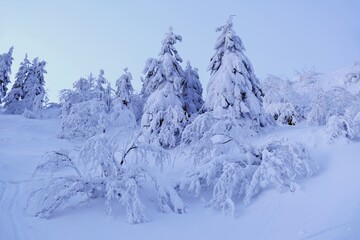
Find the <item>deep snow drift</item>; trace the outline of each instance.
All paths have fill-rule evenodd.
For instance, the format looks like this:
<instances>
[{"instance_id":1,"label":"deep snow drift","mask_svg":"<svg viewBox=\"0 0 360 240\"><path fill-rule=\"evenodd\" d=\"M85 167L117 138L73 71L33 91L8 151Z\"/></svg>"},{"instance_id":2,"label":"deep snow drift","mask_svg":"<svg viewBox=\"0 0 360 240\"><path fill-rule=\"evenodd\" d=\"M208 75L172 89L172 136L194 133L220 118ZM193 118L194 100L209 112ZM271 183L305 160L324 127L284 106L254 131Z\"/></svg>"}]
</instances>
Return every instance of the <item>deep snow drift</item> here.
<instances>
[{"instance_id":1,"label":"deep snow drift","mask_svg":"<svg viewBox=\"0 0 360 240\"><path fill-rule=\"evenodd\" d=\"M28 195L36 182L32 175L44 152L63 148L77 150L82 143L60 139L56 136L60 131L60 120L49 119L45 120L27 119L21 116L0 115L0 239L8 240L15 239L131 239L290 239L360 239L360 160L360 143L338 142L328 146L324 127L286 126L270 130L260 141L269 136L284 136L304 143L309 149L312 156L321 168L316 175L301 182L295 192L278 193L274 188L261 192L249 207L239 206L235 217L224 216L219 212L203 207L208 199L196 199L192 197L183 197L189 209L186 214L161 214L151 208L145 209L150 222L141 224L131 225L126 222L125 216L119 208L110 216L106 215L103 201L97 200L75 206L70 204L69 207L59 209L48 219L42 219L31 216L26 211ZM176 159L173 170L181 166L181 159ZM124 145L130 133L124 132Z\"/></svg>"}]
</instances>

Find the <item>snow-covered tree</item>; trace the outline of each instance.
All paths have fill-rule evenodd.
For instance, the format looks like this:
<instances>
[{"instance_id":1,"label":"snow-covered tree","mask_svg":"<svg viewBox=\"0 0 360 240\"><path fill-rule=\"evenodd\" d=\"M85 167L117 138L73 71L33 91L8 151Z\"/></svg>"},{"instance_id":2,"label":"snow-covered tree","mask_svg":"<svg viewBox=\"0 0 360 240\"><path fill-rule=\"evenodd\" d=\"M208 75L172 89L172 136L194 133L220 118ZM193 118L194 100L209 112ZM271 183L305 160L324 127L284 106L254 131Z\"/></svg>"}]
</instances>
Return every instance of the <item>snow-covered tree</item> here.
<instances>
[{"instance_id":1,"label":"snow-covered tree","mask_svg":"<svg viewBox=\"0 0 360 240\"><path fill-rule=\"evenodd\" d=\"M308 124L314 126L318 126L327 124L329 120L332 116L344 116L348 118L354 118L360 109L358 102L358 98L350 92L345 89L341 87L333 87L326 91L318 89L316 94L314 94L314 98L309 107L309 110L306 116Z\"/></svg>"},{"instance_id":2,"label":"snow-covered tree","mask_svg":"<svg viewBox=\"0 0 360 240\"><path fill-rule=\"evenodd\" d=\"M116 93L115 98L113 101L113 106L110 115L110 121L113 126L115 126L131 128L136 126L137 121L139 121L141 117L142 107L137 105L137 99L134 93L134 91L131 83L132 77L131 73L127 71L127 68L124 69L124 74L122 74L116 82Z\"/></svg>"},{"instance_id":3,"label":"snow-covered tree","mask_svg":"<svg viewBox=\"0 0 360 240\"><path fill-rule=\"evenodd\" d=\"M281 124L294 125L302 120L302 116L298 107L292 101L294 94L295 94L292 87L292 83L288 79L284 79L273 75L269 75L263 82L262 87L264 94L264 107L265 111L273 117L275 121Z\"/></svg>"},{"instance_id":4,"label":"snow-covered tree","mask_svg":"<svg viewBox=\"0 0 360 240\"><path fill-rule=\"evenodd\" d=\"M47 100L46 92L44 87L45 83L44 74L47 73L45 69L46 61L41 61L37 58L35 58L30 66L28 74L26 79L23 84L23 95L22 102L25 112L31 115L35 114L42 109Z\"/></svg>"},{"instance_id":5,"label":"snow-covered tree","mask_svg":"<svg viewBox=\"0 0 360 240\"><path fill-rule=\"evenodd\" d=\"M11 89L8 94L4 100L5 103L4 106L6 108L6 112L10 114L19 114L23 113L24 109L23 105L21 100L24 98L23 87L24 83L26 80L28 76L29 70L31 64L27 57L27 53L24 59L20 64L19 70L18 71L15 76L15 81Z\"/></svg>"},{"instance_id":6,"label":"snow-covered tree","mask_svg":"<svg viewBox=\"0 0 360 240\"><path fill-rule=\"evenodd\" d=\"M75 138L88 138L106 131L106 119L105 105L103 102L96 99L92 99L94 100L90 100L72 105L68 113L62 115L62 126L60 134L59 132L59 137L68 139Z\"/></svg>"},{"instance_id":7,"label":"snow-covered tree","mask_svg":"<svg viewBox=\"0 0 360 240\"><path fill-rule=\"evenodd\" d=\"M144 111L141 122L142 130L141 138L144 142L156 144L166 148L173 147L178 144L182 132L187 123L187 114L184 109L183 100L180 95L181 88L181 84L186 76L180 65L181 59L174 45L177 41L181 41L181 36L173 33L172 28L170 28L163 41L161 50L159 54L159 60L153 59L149 59L146 64L144 71L146 76L144 80L143 88L141 92L144 100L146 100L144 107Z\"/></svg>"},{"instance_id":8,"label":"snow-covered tree","mask_svg":"<svg viewBox=\"0 0 360 240\"><path fill-rule=\"evenodd\" d=\"M149 221L145 214L145 199L149 197L157 200L158 209L162 212L173 212L179 214L186 212L186 207L173 185L163 177L161 170L164 164L169 163L169 157L165 150L154 146L132 142L120 153L117 148L118 136L112 139L104 135L98 135L88 140L82 147L78 156L74 159L62 151L58 151L45 154L42 163L35 169L34 177L40 173L54 175L65 168L73 170L73 174L52 178L44 184L39 185L30 195L29 199L28 211L38 217L47 217L52 215L54 211L66 205L72 198L72 202L104 198L108 214L111 214L115 202L122 206L127 217L128 222L134 224ZM147 194L142 194L144 189Z\"/></svg>"},{"instance_id":9,"label":"snow-covered tree","mask_svg":"<svg viewBox=\"0 0 360 240\"><path fill-rule=\"evenodd\" d=\"M204 103L204 101L202 97L203 89L201 84L199 80L198 69L196 68L193 69L189 61L188 61L185 69L185 73L186 77L182 84L182 88L181 95L183 99L184 104L184 108L185 110L190 116L199 111L202 107Z\"/></svg>"},{"instance_id":10,"label":"snow-covered tree","mask_svg":"<svg viewBox=\"0 0 360 240\"><path fill-rule=\"evenodd\" d=\"M249 122L251 127L255 128L266 125L266 119L262 104L262 98L263 94L258 80L254 72L252 65L244 53L245 49L240 38L233 29L232 17L230 17L226 24L216 29L221 33L216 42L215 47L215 54L211 59L208 69L211 73L211 77L207 89L207 96L205 100L205 107L207 111L212 111L219 116L229 115L237 119L241 119L242 123Z\"/></svg>"},{"instance_id":11,"label":"snow-covered tree","mask_svg":"<svg viewBox=\"0 0 360 240\"><path fill-rule=\"evenodd\" d=\"M227 24L217 29L222 32L216 44L216 53L211 60L210 67L212 74L208 87L208 94L204 104L206 112L196 117L184 130L182 134L182 144L179 150L192 164L179 182L180 189L192 192L197 196L204 192L212 191L212 196L207 205L231 215L235 214L236 205L243 203L248 204L253 196L257 194L264 185L274 186L282 190L287 188L293 191L298 179L312 175L316 170L316 165L311 158L306 149L301 143L293 142L286 139L271 139L265 146L249 145L248 139L261 133L258 128L272 123L262 106L262 91L250 63L243 53L244 49L240 39L232 29L232 22L230 17ZM293 116L293 114L284 114L286 110L281 110L283 115Z\"/></svg>"},{"instance_id":12,"label":"snow-covered tree","mask_svg":"<svg viewBox=\"0 0 360 240\"><path fill-rule=\"evenodd\" d=\"M104 70L101 69L98 77L96 80L96 82L94 88L95 95L98 100L104 102L105 104L106 109L104 110L108 113L109 112L112 106L111 87L110 83L107 80L104 76Z\"/></svg>"},{"instance_id":13,"label":"snow-covered tree","mask_svg":"<svg viewBox=\"0 0 360 240\"><path fill-rule=\"evenodd\" d=\"M65 116L69 113L71 107L75 104L88 101L94 98L95 97L94 90L93 92L94 87L95 79L91 73L86 79L82 77L78 80L73 83L73 89L65 89L61 90L60 95L60 101L62 104L62 115Z\"/></svg>"},{"instance_id":14,"label":"snow-covered tree","mask_svg":"<svg viewBox=\"0 0 360 240\"><path fill-rule=\"evenodd\" d=\"M258 194L262 189L271 186L275 187L280 191L290 190L295 191L297 187L297 181L302 178L311 176L317 171L318 167L304 146L300 143L283 138L279 139L269 139L264 145L253 147L246 144L240 144L234 139L219 135L213 138L212 145L209 154L193 167L186 171L183 179L179 183L180 189L185 190L198 196L203 192L208 190L212 191L212 196L207 205L223 212L228 215L234 215L236 207L239 203L249 204L252 198ZM194 155L190 157L195 160L200 155ZM204 153L210 149L204 150Z\"/></svg>"},{"instance_id":15,"label":"snow-covered tree","mask_svg":"<svg viewBox=\"0 0 360 240\"><path fill-rule=\"evenodd\" d=\"M8 52L1 55L0 56L0 102L1 104L4 97L5 97L8 89L7 85L10 83L10 77L12 62L13 58L12 55L13 51L13 47L11 47Z\"/></svg>"},{"instance_id":16,"label":"snow-covered tree","mask_svg":"<svg viewBox=\"0 0 360 240\"><path fill-rule=\"evenodd\" d=\"M121 75L119 79L117 79L116 84L116 97L119 98L124 105L127 106L131 103L131 100L134 90L131 83L132 79L132 76L130 72L129 73L127 68L124 69L124 74Z\"/></svg>"}]
</instances>

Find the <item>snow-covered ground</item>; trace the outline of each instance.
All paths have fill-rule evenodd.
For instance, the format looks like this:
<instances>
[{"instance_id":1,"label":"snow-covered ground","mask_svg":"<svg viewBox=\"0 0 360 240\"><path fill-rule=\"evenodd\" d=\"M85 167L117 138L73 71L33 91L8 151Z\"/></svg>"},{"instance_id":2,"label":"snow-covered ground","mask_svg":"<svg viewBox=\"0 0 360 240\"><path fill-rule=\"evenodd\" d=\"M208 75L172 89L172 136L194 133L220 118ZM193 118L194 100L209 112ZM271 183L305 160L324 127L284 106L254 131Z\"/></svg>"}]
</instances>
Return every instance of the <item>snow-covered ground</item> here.
<instances>
[{"instance_id":1,"label":"snow-covered ground","mask_svg":"<svg viewBox=\"0 0 360 240\"><path fill-rule=\"evenodd\" d=\"M189 207L187 214L161 214L150 208L146 210L151 222L132 225L127 223L124 214L115 214L108 216L105 212L104 202L100 200L91 201L90 203L58 210L48 219L37 218L28 214L26 210L28 195L35 181L32 177L34 169L45 152L62 148L75 149L79 143L57 138L60 127L60 120L53 119L43 120L27 119L21 116L0 115L0 240L63 239L252 239L319 239L324 240L347 239L360 240L360 143L338 142L328 146L323 127L310 127L298 126L280 127L266 134L284 136L303 142L310 149L312 156L320 165L320 170L316 175L300 182L298 191L281 193L273 189L266 190L259 194L250 206L239 208L235 218L222 215L220 212L204 207L206 200L189 198L185 200Z\"/></svg>"}]
</instances>

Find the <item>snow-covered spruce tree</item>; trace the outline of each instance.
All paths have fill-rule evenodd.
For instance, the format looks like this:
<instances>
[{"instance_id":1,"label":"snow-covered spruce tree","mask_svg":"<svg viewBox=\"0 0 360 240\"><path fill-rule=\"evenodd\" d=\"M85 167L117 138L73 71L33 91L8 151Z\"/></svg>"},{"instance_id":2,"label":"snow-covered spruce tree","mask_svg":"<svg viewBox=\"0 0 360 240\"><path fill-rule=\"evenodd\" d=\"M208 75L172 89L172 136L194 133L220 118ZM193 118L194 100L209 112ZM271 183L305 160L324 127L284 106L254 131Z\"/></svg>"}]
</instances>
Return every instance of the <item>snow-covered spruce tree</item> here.
<instances>
[{"instance_id":1,"label":"snow-covered spruce tree","mask_svg":"<svg viewBox=\"0 0 360 240\"><path fill-rule=\"evenodd\" d=\"M28 117L34 118L38 113L39 115L39 111L43 109L44 105L47 101L47 97L46 92L44 87L45 83L44 74L47 73L45 69L46 61L41 61L37 58L35 58L30 66L28 74L26 79L23 84L23 91L22 104L24 108L24 114Z\"/></svg>"},{"instance_id":2,"label":"snow-covered spruce tree","mask_svg":"<svg viewBox=\"0 0 360 240\"><path fill-rule=\"evenodd\" d=\"M250 64L242 52L243 48L240 39L233 33L231 18L226 25L218 29L223 31L216 45L217 53L211 61L210 68L213 72L208 88L211 97L207 97L204 104L206 112L196 117L193 122L186 127L182 135L182 145L178 152L186 155L189 161L193 163L185 173L183 178L179 182L179 188L193 193L197 196L206 191L212 191L212 196L208 203L209 206L219 209L226 214L235 215L236 207L239 203L249 203L250 199L262 188L262 180L266 179L266 183L277 188L293 190L293 184L297 179L311 175L316 168L306 150L301 144L286 140L273 139L263 146L252 146L246 141L252 136L256 136L260 127L272 122L267 116L262 106L262 92ZM269 149L272 157L268 158L264 149ZM272 174L282 179L278 180L271 179ZM268 170L267 166L275 166Z\"/></svg>"},{"instance_id":3,"label":"snow-covered spruce tree","mask_svg":"<svg viewBox=\"0 0 360 240\"><path fill-rule=\"evenodd\" d=\"M207 89L207 96L205 102L205 107L207 111L211 111L218 116L229 116L240 120L243 125L247 123L251 128L255 128L266 125L266 119L262 104L262 98L263 94L258 80L254 72L252 65L244 53L245 49L240 38L233 29L233 24L231 16L226 24L216 29L221 33L216 42L215 47L215 54L211 59L208 69L211 73L211 77Z\"/></svg>"},{"instance_id":4,"label":"snow-covered spruce tree","mask_svg":"<svg viewBox=\"0 0 360 240\"><path fill-rule=\"evenodd\" d=\"M110 121L113 126L124 127L129 128L135 127L137 121L140 116L136 117L134 109L141 112L141 109L136 108L139 106L132 104L137 101L134 99L134 95L133 91L134 91L131 83L132 77L131 73L127 71L125 67L124 72L116 82L116 87L115 98L113 101L113 106L110 113Z\"/></svg>"},{"instance_id":5,"label":"snow-covered spruce tree","mask_svg":"<svg viewBox=\"0 0 360 240\"><path fill-rule=\"evenodd\" d=\"M237 139L246 138L255 134L260 127L266 125L268 118L262 106L262 90L260 89L259 82L254 73L251 64L244 54L244 48L240 39L233 30L232 18L230 17L225 25L216 30L222 32L216 43L215 47L216 53L210 61L209 69L212 74L208 86L208 94L204 104L206 113L198 116L191 124L187 126L182 135L182 142L191 148L191 152L190 156L201 156L198 161L206 161L206 155L211 158L215 157L212 152L221 154L221 151L211 150L217 148L215 142L226 144L232 142L237 142L240 148L242 144L237 141Z\"/></svg>"},{"instance_id":6,"label":"snow-covered spruce tree","mask_svg":"<svg viewBox=\"0 0 360 240\"><path fill-rule=\"evenodd\" d=\"M134 91L133 87L131 83L132 79L131 73L127 71L129 70L125 67L124 72L116 82L115 99L114 108L121 106L121 107L125 106L127 108L132 111L135 116L136 122L140 123L142 115L143 111L144 101L142 94L134 93Z\"/></svg>"},{"instance_id":7,"label":"snow-covered spruce tree","mask_svg":"<svg viewBox=\"0 0 360 240\"><path fill-rule=\"evenodd\" d=\"M193 69L189 61L188 61L185 69L185 73L186 77L184 82L182 84L181 96L182 96L184 103L184 107L185 111L189 114L189 117L198 112L202 107L204 103L204 101L202 97L203 89L201 84L199 80L198 69L196 68Z\"/></svg>"},{"instance_id":8,"label":"snow-covered spruce tree","mask_svg":"<svg viewBox=\"0 0 360 240\"><path fill-rule=\"evenodd\" d=\"M98 100L103 102L105 105L105 110L107 113L111 111L110 110L112 106L111 87L110 83L107 80L104 76L104 70L101 69L98 78L96 79L96 83L94 87L94 92L95 96Z\"/></svg>"},{"instance_id":9,"label":"snow-covered spruce tree","mask_svg":"<svg viewBox=\"0 0 360 240\"><path fill-rule=\"evenodd\" d=\"M181 36L173 33L172 28L170 28L163 41L161 50L159 54L159 60L153 59L148 59L144 71L146 76L144 80L143 88L141 92L144 100L146 100L143 114L141 122L142 132L141 137L141 141L148 143L152 143L167 148L174 147L179 143L182 131L186 125L188 115L184 109L183 99L180 94L181 88L181 84L186 77L184 72L180 65L181 59L174 45L177 41L181 41Z\"/></svg>"},{"instance_id":10,"label":"snow-covered spruce tree","mask_svg":"<svg viewBox=\"0 0 360 240\"><path fill-rule=\"evenodd\" d=\"M0 104L1 104L3 99L6 95L8 88L7 86L10 82L10 77L12 62L13 58L12 55L13 51L13 47L11 47L8 52L1 55L0 56Z\"/></svg>"},{"instance_id":11,"label":"snow-covered spruce tree","mask_svg":"<svg viewBox=\"0 0 360 240\"><path fill-rule=\"evenodd\" d=\"M90 139L83 145L77 158L73 159L62 151L53 152L45 154L43 161L36 169L34 175L47 173L53 176L49 181L42 183L30 195L28 209L34 215L40 217L49 217L56 210L67 205L69 200L81 202L88 201L92 199L104 198L108 214L112 214L115 201L122 206L127 216L127 221L134 224L148 221L145 212L144 200L148 197L157 199L158 209L163 212L172 212L180 214L186 212L186 207L173 185L164 178L161 169L169 160L169 156L164 149L152 145L142 144L134 141L121 152L117 152L117 144L121 136L117 136L112 139L105 135L97 135ZM73 169L74 174L60 175L63 168Z\"/></svg>"},{"instance_id":12,"label":"snow-covered spruce tree","mask_svg":"<svg viewBox=\"0 0 360 240\"><path fill-rule=\"evenodd\" d=\"M24 110L24 108L21 100L24 98L23 87L24 83L26 80L28 76L29 70L31 64L27 57L27 53L24 59L20 64L20 66L18 72L17 72L15 77L15 81L11 89L8 94L4 100L4 106L6 109L6 113L11 114L22 114Z\"/></svg>"},{"instance_id":13,"label":"snow-covered spruce tree","mask_svg":"<svg viewBox=\"0 0 360 240\"><path fill-rule=\"evenodd\" d=\"M131 105L131 100L134 90L131 83L132 79L132 76L130 72L128 72L128 68L125 68L124 70L124 74L121 75L119 79L117 79L116 84L116 98L118 98L122 103L122 104L126 106Z\"/></svg>"}]
</instances>

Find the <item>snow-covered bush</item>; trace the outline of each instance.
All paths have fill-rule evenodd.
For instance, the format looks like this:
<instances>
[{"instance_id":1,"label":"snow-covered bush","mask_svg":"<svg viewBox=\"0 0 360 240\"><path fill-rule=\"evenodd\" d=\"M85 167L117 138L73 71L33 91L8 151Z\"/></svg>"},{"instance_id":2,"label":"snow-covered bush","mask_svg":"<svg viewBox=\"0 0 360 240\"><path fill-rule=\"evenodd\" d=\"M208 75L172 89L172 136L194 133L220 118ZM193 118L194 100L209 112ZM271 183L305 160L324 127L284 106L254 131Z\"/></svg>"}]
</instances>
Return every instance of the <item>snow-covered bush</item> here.
<instances>
[{"instance_id":1,"label":"snow-covered bush","mask_svg":"<svg viewBox=\"0 0 360 240\"><path fill-rule=\"evenodd\" d=\"M249 204L252 198L262 190L268 187L274 187L281 191L285 190L296 191L297 181L304 177L308 177L314 174L319 166L312 160L309 153L301 143L291 141L287 139L272 139L262 146L258 147L252 147L243 143L239 144L235 139L230 139L226 140L222 136L221 141L212 141L213 146L210 155L201 162L195 161L196 164L187 171L183 179L179 184L181 189L192 192L197 196L207 190L212 191L212 196L207 205L220 210L226 214L235 215L235 206L240 203Z\"/></svg>"},{"instance_id":2,"label":"snow-covered bush","mask_svg":"<svg viewBox=\"0 0 360 240\"><path fill-rule=\"evenodd\" d=\"M264 80L262 85L265 96L264 97L264 108L266 112L272 116L275 121L281 124L294 125L302 120L302 116L300 110L298 106L294 106L290 99L293 94L291 83L289 80L280 78L276 76L270 75Z\"/></svg>"},{"instance_id":3,"label":"snow-covered bush","mask_svg":"<svg viewBox=\"0 0 360 240\"><path fill-rule=\"evenodd\" d=\"M211 148L212 153L206 158L189 169L180 183L180 189L193 193L197 196L208 190L212 191L212 197L209 202L208 205L220 210L227 214L234 215L235 211L235 204L239 202L244 195L258 161L257 156L253 148L249 147L250 146L239 145L233 140L226 140L228 141L212 142L215 146Z\"/></svg>"},{"instance_id":4,"label":"snow-covered bush","mask_svg":"<svg viewBox=\"0 0 360 240\"><path fill-rule=\"evenodd\" d=\"M108 125L111 126L125 128L134 129L137 125L137 120L135 115L133 111L128 108L128 106L124 105L122 100L118 98L116 98L113 102L113 106L111 110L111 111L106 119Z\"/></svg>"},{"instance_id":5,"label":"snow-covered bush","mask_svg":"<svg viewBox=\"0 0 360 240\"><path fill-rule=\"evenodd\" d=\"M210 189L213 193L208 205L221 210L226 214L234 215L235 205L242 202L248 204L252 197L258 193L261 189L272 185L281 190L288 188L292 191L297 180L303 177L311 176L316 170L316 166L303 146L298 143L292 143L287 140L276 140L269 143L265 146L258 149L248 146L235 144L230 141L217 143L216 151L222 151L221 155L214 152L212 157L207 158L207 160L197 164L194 168L188 171L180 185L181 189L185 189L198 195L203 191Z\"/></svg>"},{"instance_id":6,"label":"snow-covered bush","mask_svg":"<svg viewBox=\"0 0 360 240\"><path fill-rule=\"evenodd\" d=\"M86 202L92 199L99 198L104 198L108 214L112 214L114 203L116 201L125 209L128 223L139 223L149 221L145 214L144 198L149 194L143 194L144 189L152 188L148 191L154 193L160 211L165 212L171 211L179 214L184 213L186 209L185 205L172 184L167 182L162 176L161 170L164 164L169 163L169 155L161 148L136 142L132 142L121 152L117 152L116 139L110 139L104 135L98 135L88 140L81 149L77 159L73 160L67 155L60 152L51 153L45 156L43 163L38 166L35 173L47 171L53 176L57 172L65 168L69 168L74 170L74 174L58 174L49 181L40 185L30 194L28 210L37 217L49 217L55 210L68 204L70 199L76 203Z\"/></svg>"},{"instance_id":7,"label":"snow-covered bush","mask_svg":"<svg viewBox=\"0 0 360 240\"><path fill-rule=\"evenodd\" d=\"M344 83L347 85L351 85L356 84L360 82L360 62L355 62L353 66L353 67L352 71L348 72L345 76Z\"/></svg>"},{"instance_id":8,"label":"snow-covered bush","mask_svg":"<svg viewBox=\"0 0 360 240\"><path fill-rule=\"evenodd\" d=\"M352 93L341 87L333 87L325 92L320 89L316 95L310 106L310 110L307 115L307 124L315 126L325 125L329 120L333 116L345 116L354 117L360 109L358 105L358 99Z\"/></svg>"},{"instance_id":9,"label":"snow-covered bush","mask_svg":"<svg viewBox=\"0 0 360 240\"><path fill-rule=\"evenodd\" d=\"M109 82L105 79L103 70L100 70L100 75L96 78L91 74L86 78L81 78L73 84L73 89L65 89L61 91L60 98L62 106L62 132L58 135L62 138L84 137L87 138L99 133L105 132L107 127L112 126L134 127L135 117L131 110L125 106L122 100L118 97L114 100L111 94L112 90Z\"/></svg>"},{"instance_id":10,"label":"snow-covered bush","mask_svg":"<svg viewBox=\"0 0 360 240\"><path fill-rule=\"evenodd\" d=\"M277 191L282 191L286 190L295 191L297 186L297 181L302 178L309 177L315 174L318 169L318 165L316 163L310 156L308 151L303 144L284 138L279 139L269 139L264 145L259 148L260 159L259 164L252 176L249 186L247 188L244 200L245 205L249 204L251 199L262 190L269 186L276 187Z\"/></svg>"},{"instance_id":11,"label":"snow-covered bush","mask_svg":"<svg viewBox=\"0 0 360 240\"><path fill-rule=\"evenodd\" d=\"M106 116L104 102L95 99L75 104L70 108L69 113L62 118L62 126L61 131L58 136L61 138L88 138L93 136L97 134L105 132L106 128L106 122L105 118Z\"/></svg>"},{"instance_id":12,"label":"snow-covered bush","mask_svg":"<svg viewBox=\"0 0 360 240\"><path fill-rule=\"evenodd\" d=\"M345 116L336 115L332 115L328 120L326 127L326 133L328 134L329 142L330 143L334 143L335 141L344 140L358 140L360 137L360 125L358 119L353 120Z\"/></svg>"}]
</instances>

